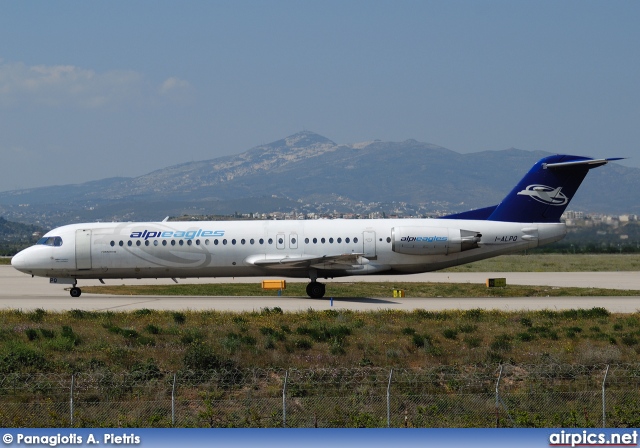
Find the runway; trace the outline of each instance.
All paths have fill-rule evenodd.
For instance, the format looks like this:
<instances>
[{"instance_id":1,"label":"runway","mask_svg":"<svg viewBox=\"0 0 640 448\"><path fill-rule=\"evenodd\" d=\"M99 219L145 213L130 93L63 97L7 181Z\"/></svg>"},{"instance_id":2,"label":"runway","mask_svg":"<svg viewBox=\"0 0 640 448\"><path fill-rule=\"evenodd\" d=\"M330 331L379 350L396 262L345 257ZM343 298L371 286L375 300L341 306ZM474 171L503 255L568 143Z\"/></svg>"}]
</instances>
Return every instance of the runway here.
<instances>
[{"instance_id":1,"label":"runway","mask_svg":"<svg viewBox=\"0 0 640 448\"><path fill-rule=\"evenodd\" d=\"M327 296L323 299L298 298L273 296L243 297L128 296L115 296L83 293L80 298L71 298L62 285L51 285L46 278L32 278L15 270L10 266L0 266L0 309L19 309L25 311L41 308L50 311L64 311L74 309L90 311L127 311L144 308L160 310L185 310L258 311L266 307L279 307L284 311L304 311L310 308L318 310L324 309L370 311L389 309L410 311L416 309L434 310L483 308L509 311L551 309L588 309L601 306L612 312L631 313L640 311L640 297L546 297L524 298L360 298L331 298L331 283L368 281L383 282L427 282L484 283L486 278L507 277L507 284L536 285L546 285L552 287L574 286L632 290L640 290L640 272L524 273L443 273L439 272L393 277L377 275L324 280L327 284ZM260 283L262 278L208 278L204 279L179 279L179 283ZM153 279L137 280L127 279L107 282L115 285L160 284L173 284L170 279ZM81 281L79 286L100 285L95 281ZM307 279L286 279L291 282L307 282Z\"/></svg>"}]
</instances>

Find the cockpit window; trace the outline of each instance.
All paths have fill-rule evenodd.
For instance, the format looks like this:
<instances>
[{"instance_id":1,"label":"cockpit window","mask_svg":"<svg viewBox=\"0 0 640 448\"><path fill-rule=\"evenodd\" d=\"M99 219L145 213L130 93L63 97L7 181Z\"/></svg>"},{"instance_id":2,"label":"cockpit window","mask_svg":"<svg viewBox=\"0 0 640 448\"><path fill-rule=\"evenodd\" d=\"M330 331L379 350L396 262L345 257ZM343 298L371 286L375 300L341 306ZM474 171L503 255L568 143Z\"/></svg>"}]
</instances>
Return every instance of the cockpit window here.
<instances>
[{"instance_id":1,"label":"cockpit window","mask_svg":"<svg viewBox=\"0 0 640 448\"><path fill-rule=\"evenodd\" d=\"M39 240L36 244L40 245L55 246L57 247L62 246L63 241L61 237L55 236L51 236L49 237L44 237Z\"/></svg>"}]
</instances>

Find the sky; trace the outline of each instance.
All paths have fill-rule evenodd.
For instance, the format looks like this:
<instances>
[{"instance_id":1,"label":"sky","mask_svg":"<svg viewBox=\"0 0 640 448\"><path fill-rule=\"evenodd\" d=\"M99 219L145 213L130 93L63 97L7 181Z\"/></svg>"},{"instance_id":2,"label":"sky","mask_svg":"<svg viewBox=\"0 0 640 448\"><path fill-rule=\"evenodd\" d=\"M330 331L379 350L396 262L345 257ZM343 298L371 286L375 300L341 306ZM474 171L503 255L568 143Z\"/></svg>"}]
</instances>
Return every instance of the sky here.
<instances>
[{"instance_id":1,"label":"sky","mask_svg":"<svg viewBox=\"0 0 640 448\"><path fill-rule=\"evenodd\" d=\"M409 0L226 1L113 1L58 1L2 2L0 13L0 191L76 183L118 176L136 177L171 165L235 154L307 129L344 144L374 140L399 141L411 139L434 144L462 153L513 148L599 157L629 157L622 164L640 168L640 1L554 1Z\"/></svg>"}]
</instances>

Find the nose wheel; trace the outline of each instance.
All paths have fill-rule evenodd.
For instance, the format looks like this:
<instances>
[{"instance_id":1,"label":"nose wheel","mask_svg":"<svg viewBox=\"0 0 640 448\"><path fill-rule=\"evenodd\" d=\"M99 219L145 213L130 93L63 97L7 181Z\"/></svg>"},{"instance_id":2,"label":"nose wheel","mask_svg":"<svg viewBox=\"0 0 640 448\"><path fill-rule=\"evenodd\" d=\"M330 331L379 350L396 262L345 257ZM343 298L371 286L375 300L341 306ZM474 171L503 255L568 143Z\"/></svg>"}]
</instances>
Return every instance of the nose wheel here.
<instances>
[{"instance_id":1,"label":"nose wheel","mask_svg":"<svg viewBox=\"0 0 640 448\"><path fill-rule=\"evenodd\" d=\"M75 286L70 289L70 293L71 297L76 298L80 297L81 293L81 289Z\"/></svg>"}]
</instances>

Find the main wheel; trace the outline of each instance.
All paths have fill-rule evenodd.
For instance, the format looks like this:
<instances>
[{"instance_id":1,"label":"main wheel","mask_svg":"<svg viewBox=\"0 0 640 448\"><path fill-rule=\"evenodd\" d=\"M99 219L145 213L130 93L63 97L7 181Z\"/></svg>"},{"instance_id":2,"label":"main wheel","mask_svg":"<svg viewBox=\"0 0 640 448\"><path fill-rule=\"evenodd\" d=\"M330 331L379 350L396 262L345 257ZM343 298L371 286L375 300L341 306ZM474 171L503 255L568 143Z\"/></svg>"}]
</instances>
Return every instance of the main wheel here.
<instances>
[{"instance_id":1,"label":"main wheel","mask_svg":"<svg viewBox=\"0 0 640 448\"><path fill-rule=\"evenodd\" d=\"M70 295L75 298L80 297L81 293L81 289L77 287L74 287L70 289Z\"/></svg>"},{"instance_id":2,"label":"main wheel","mask_svg":"<svg viewBox=\"0 0 640 448\"><path fill-rule=\"evenodd\" d=\"M309 283L306 288L307 295L312 298L316 299L321 298L325 295L325 285L321 283L317 282L314 281Z\"/></svg>"}]
</instances>

